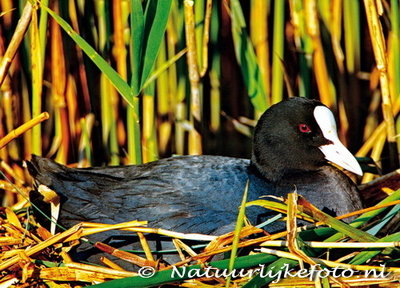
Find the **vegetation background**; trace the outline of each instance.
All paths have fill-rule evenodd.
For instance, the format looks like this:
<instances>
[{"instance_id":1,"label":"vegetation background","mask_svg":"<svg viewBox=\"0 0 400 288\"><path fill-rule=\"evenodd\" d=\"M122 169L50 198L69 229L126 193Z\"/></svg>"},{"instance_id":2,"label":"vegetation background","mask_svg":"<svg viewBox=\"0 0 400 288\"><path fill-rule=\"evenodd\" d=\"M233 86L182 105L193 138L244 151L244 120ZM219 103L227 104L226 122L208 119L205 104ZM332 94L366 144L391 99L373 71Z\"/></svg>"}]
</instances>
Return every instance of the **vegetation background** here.
<instances>
[{"instance_id":1,"label":"vegetation background","mask_svg":"<svg viewBox=\"0 0 400 288\"><path fill-rule=\"evenodd\" d=\"M29 159L32 153L53 158L58 162L80 167L106 165L137 164L177 154L215 154L249 158L251 151L251 133L257 119L269 106L288 97L297 96L319 99L336 113L341 140L360 158L370 157L384 174L399 167L400 95L400 11L398 0L252 0L248 1L230 0L71 0L67 1L35 0L0 0L0 163L2 174L14 183L0 180L0 188L4 190L2 207L2 222L14 224L13 237L7 247L14 247L18 242L24 249L32 243L21 243L22 222L28 224L27 197L31 180L22 166L22 160ZM356 229L383 211L383 208L362 215L362 221L350 226L334 219L325 220L328 225L358 241L369 242L378 241L377 235L389 220L394 222L400 208L396 205L381 223L371 223L368 233ZM288 263L294 267L299 263L285 254L276 256L262 253L235 260L237 264L252 267L261 263L270 263L271 270ZM348 263L361 265L375 257L372 264L397 262L388 258L396 244L389 243L391 248L380 256L380 250L362 251ZM145 287L172 281L165 272L158 283L156 279L135 279ZM390 191L382 206L398 204L399 192ZM245 287L259 287L272 280L255 278ZM399 234L387 231L381 241L399 241ZM16 255L0 263L2 271L18 260ZM344 236L338 233L325 239L330 245ZM375 178L377 174L367 173L360 181L365 183ZM232 243L238 248L240 226ZM93 282L93 274L87 274L87 279L78 281ZM228 267L233 268L235 252ZM76 275L71 267L68 275ZM112 276L106 273L102 281Z\"/></svg>"},{"instance_id":2,"label":"vegetation background","mask_svg":"<svg viewBox=\"0 0 400 288\"><path fill-rule=\"evenodd\" d=\"M337 0L245 1L154 1L103 0L49 1L34 2L34 9L23 9L28 6L26 1L1 0L0 53L3 63L12 55L11 67L2 66L1 77L0 138L45 110L51 118L1 149L1 158L7 163L29 158L31 153L52 157L62 163L77 163L81 166L110 164L114 165L146 162L175 154L217 154L249 158L251 149L251 128L254 122L267 107L290 96L300 96L319 99L336 112L342 141L359 156L370 156L386 171L396 168L398 164L395 121L399 108L400 63L399 54L399 1L341 1ZM23 28L16 23L24 17L31 19ZM17 38L19 44L15 45L12 38Z\"/></svg>"}]
</instances>

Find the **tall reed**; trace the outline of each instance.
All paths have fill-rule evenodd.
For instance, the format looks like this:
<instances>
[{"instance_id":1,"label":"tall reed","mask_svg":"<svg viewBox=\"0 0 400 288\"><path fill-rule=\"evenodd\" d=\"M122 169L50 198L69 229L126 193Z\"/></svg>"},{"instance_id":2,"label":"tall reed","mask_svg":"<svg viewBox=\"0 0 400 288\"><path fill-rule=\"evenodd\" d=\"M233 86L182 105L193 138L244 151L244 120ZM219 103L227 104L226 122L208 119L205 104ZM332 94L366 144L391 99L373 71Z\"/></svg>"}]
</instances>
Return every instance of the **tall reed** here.
<instances>
[{"instance_id":1,"label":"tall reed","mask_svg":"<svg viewBox=\"0 0 400 288\"><path fill-rule=\"evenodd\" d=\"M361 156L372 156L377 163L387 170L397 167L398 127L394 124L399 108L399 7L397 1L390 1L384 9L371 2L343 1L263 1L253 0L247 3L236 1L167 1L114 0L110 1L70 1L66 3L46 1L27 3L25 7L13 7L11 1L1 1L1 8L4 14L1 20L2 60L0 64L2 129L4 134L46 109L54 117L45 124L24 135L24 146L16 142L8 145L1 153L4 158L16 159L27 156L31 153L53 155L61 162L85 162L87 156L96 164L107 162L114 165L145 162L173 154L215 153L217 146L224 143L228 134L233 140L242 137L231 127L237 127L239 116L255 119L268 107L290 95L319 98L327 105L337 110L341 139ZM240 100L225 93L232 84L225 80L235 77ZM239 140L228 153L248 157L249 147L241 148ZM237 71L226 71L227 62L238 66ZM386 16L391 26L374 15ZM385 157L392 160L390 165L380 161ZM375 52L364 49L371 42ZM22 19L12 32L10 25ZM89 26L81 20L86 19L94 25ZM389 145L390 155L385 149L385 142ZM92 128L89 124L95 116ZM387 34L379 32L387 29Z\"/></svg>"}]
</instances>

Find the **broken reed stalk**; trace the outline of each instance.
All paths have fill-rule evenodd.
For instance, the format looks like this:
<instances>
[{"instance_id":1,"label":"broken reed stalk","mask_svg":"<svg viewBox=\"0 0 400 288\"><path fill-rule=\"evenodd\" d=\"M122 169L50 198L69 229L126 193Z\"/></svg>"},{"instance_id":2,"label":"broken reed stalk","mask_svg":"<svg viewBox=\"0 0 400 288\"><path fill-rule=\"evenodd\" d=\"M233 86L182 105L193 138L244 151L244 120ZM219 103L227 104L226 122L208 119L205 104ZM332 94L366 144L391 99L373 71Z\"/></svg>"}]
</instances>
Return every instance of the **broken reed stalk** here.
<instances>
[{"instance_id":1,"label":"broken reed stalk","mask_svg":"<svg viewBox=\"0 0 400 288\"><path fill-rule=\"evenodd\" d=\"M372 207L365 208L360 210L349 213L335 217L335 218L339 220L351 217L362 214L367 212L372 211L379 209L396 205L400 204L400 200L395 200L397 201L392 201L388 203L376 205ZM322 222L317 222L316 225L318 225L322 224Z\"/></svg>"},{"instance_id":2,"label":"broken reed stalk","mask_svg":"<svg viewBox=\"0 0 400 288\"><path fill-rule=\"evenodd\" d=\"M287 236L287 240L288 248L291 253L299 258L299 262L301 267L303 267L303 261L311 265L315 265L317 264L316 260L309 256L303 251L299 248L297 236L297 226L296 215L298 211L298 207L297 203L298 199L298 195L295 191L294 193L289 193L287 203L288 201L287 225L287 229L288 233ZM330 276L329 277L331 280L341 285L341 281Z\"/></svg>"},{"instance_id":3,"label":"broken reed stalk","mask_svg":"<svg viewBox=\"0 0 400 288\"><path fill-rule=\"evenodd\" d=\"M81 226L82 225L78 224L63 233L62 233L55 235L40 243L25 250L24 251L24 252L26 256L30 256L39 252L46 248L67 238L76 233L80 234L79 233L81 230ZM0 271L2 271L15 264L21 259L19 255L16 255L11 258L1 263L0 264Z\"/></svg>"},{"instance_id":4,"label":"broken reed stalk","mask_svg":"<svg viewBox=\"0 0 400 288\"><path fill-rule=\"evenodd\" d=\"M175 55L165 62L155 70L145 82L143 86L144 90L146 88L154 81L164 72L169 68L183 56L189 50L186 48L184 48Z\"/></svg>"},{"instance_id":5,"label":"broken reed stalk","mask_svg":"<svg viewBox=\"0 0 400 288\"><path fill-rule=\"evenodd\" d=\"M0 149L4 147L6 145L11 141L27 131L28 130L40 123L48 119L49 119L49 114L46 112L44 112L39 115L31 120L25 123L14 130L10 132L4 137L0 140Z\"/></svg>"},{"instance_id":6,"label":"broken reed stalk","mask_svg":"<svg viewBox=\"0 0 400 288\"><path fill-rule=\"evenodd\" d=\"M364 4L366 12L370 35L376 62L376 66L380 74L380 85L382 97L382 109L387 131L387 138L389 146L390 160L390 165L392 170L398 167L399 162L397 153L395 124L393 114L393 109L390 95L388 73L387 75L388 68L386 54L385 41L381 24L379 20L376 2L372 0L364 0Z\"/></svg>"},{"instance_id":7,"label":"broken reed stalk","mask_svg":"<svg viewBox=\"0 0 400 288\"><path fill-rule=\"evenodd\" d=\"M120 230L135 232L152 233L166 236L181 239L193 240L202 241L210 241L214 240L217 236L207 235L195 233L181 233L159 228L139 227L129 227L127 228L120 228ZM106 231L112 230L116 229L111 225L105 224L103 228L85 228L83 234L84 236L89 235Z\"/></svg>"},{"instance_id":8,"label":"broken reed stalk","mask_svg":"<svg viewBox=\"0 0 400 288\"><path fill-rule=\"evenodd\" d=\"M125 271L117 271L114 269L102 267L96 267L96 266L72 262L74 263L66 263L65 266L71 268L75 268L80 270L91 271L101 273L108 274L121 277L130 277L135 276L138 274L137 273Z\"/></svg>"}]
</instances>

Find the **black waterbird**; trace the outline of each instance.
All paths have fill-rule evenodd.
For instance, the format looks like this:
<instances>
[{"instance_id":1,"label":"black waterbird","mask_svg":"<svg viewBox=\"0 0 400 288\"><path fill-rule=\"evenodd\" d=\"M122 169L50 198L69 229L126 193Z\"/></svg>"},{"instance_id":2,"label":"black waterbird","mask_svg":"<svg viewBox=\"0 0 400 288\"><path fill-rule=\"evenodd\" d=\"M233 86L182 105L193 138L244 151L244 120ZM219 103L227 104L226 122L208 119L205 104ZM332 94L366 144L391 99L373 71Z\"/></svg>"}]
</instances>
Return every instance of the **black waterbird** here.
<instances>
[{"instance_id":1,"label":"black waterbird","mask_svg":"<svg viewBox=\"0 0 400 288\"><path fill-rule=\"evenodd\" d=\"M178 156L140 165L119 167L72 169L56 163L51 160L35 156L28 163L28 168L36 183L46 185L61 195L62 200L60 218L61 225L69 226L81 222L117 223L134 220L148 220L149 226L181 232L211 234L217 235L233 230L246 181L250 181L248 200L255 200L264 195L284 196L296 186L297 192L319 208L327 210L338 215L354 211L362 208L356 185L341 171L329 163L331 162L361 176L361 169L355 158L340 142L336 130L336 124L332 112L319 101L296 97L281 102L268 109L260 118L254 132L253 149L251 160L219 156ZM248 207L245 213L251 223L256 224L267 210L260 207Z\"/></svg>"}]
</instances>

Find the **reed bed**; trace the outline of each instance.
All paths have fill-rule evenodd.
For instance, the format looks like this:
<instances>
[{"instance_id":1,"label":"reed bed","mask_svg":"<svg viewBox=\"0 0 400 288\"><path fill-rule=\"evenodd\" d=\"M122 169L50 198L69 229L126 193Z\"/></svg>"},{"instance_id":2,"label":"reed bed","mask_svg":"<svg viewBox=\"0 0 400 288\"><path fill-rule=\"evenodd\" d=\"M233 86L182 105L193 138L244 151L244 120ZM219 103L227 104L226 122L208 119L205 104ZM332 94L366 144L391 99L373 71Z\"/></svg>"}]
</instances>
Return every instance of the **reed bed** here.
<instances>
[{"instance_id":1,"label":"reed bed","mask_svg":"<svg viewBox=\"0 0 400 288\"><path fill-rule=\"evenodd\" d=\"M355 215L359 216L349 225L327 215L294 193L288 195L288 199L281 203L264 200L242 203L241 210L244 211L246 206L258 205L286 214L287 231L268 235L268 224L262 229L244 224L244 215L239 212L237 229L233 232L219 236L180 233L148 227L146 221L134 221L112 225L97 223L81 223L62 232L53 234L36 222L34 218L25 207L27 202L24 197L12 207L3 207L0 211L0 244L1 250L0 269L1 273L0 284L5 287L79 287L94 284L94 287L151 287L166 284L178 285L183 287L212 286L226 286L261 287L268 284L272 287L312 287L320 285L324 287L365 287L369 285L376 287L393 287L400 282L400 268L398 264L398 248L400 244L400 233L394 228L382 234L381 217L389 209L396 209L400 203L400 189L372 207L337 218L341 219ZM109 255L101 258L103 265L77 263L71 259L69 252L82 241L86 242L90 235L112 230L125 230L142 236L142 254L120 250L99 242L92 244ZM168 264L154 259L153 253L146 244L146 236L154 234L170 237L181 257L181 261ZM29 191L23 183L14 185L2 180L0 184L2 188L14 194L27 196ZM389 179L394 177L399 181L399 174L383 178L373 184L374 191L383 186L391 186ZM131 270L124 269L110 259L111 255L134 265ZM296 224L295 218L308 219L311 223L306 230ZM194 250L184 243L190 240L200 241L203 248ZM225 260L213 260L214 255L222 255L230 252L235 256ZM238 253L239 249L245 248L252 253ZM313 276L304 272L313 270L317 274ZM290 270L290 274L282 273ZM256 272L262 268L262 272Z\"/></svg>"},{"instance_id":2,"label":"reed bed","mask_svg":"<svg viewBox=\"0 0 400 288\"><path fill-rule=\"evenodd\" d=\"M373 285L392 287L398 284L399 175L400 121L398 116L400 108L400 26L398 1L282 0L221 1L203 0L190 1L120 0L23 1L1 0L0 6L0 140L2 207L0 211L0 285L19 287L73 287L101 283L98 287L147 287L173 282L186 287L229 286L260 287L268 283L272 287L327 287ZM258 228L243 226L240 218L236 231L216 238L206 235L186 235L145 227L144 223L129 223L112 226L84 223L54 235L39 225L29 211L29 193L33 183L21 163L33 153L53 158L62 163L81 167L105 165L137 164L176 154L219 154L249 158L251 147L251 134L255 121L271 105L294 95L319 99L336 113L341 140L362 160L365 176L359 182L368 211L364 211L360 220L347 225L328 217L300 198L288 200L280 206L263 200L245 205L260 205L287 214L288 232L268 236ZM178 280L169 278L171 266L154 261L151 251L144 246L145 257L128 254L99 244L103 249L143 266L150 265L160 271L150 279L140 278L132 271L123 271L105 259L105 267L72 262L67 252L89 233L97 233L109 229L127 229L145 239L147 232L175 237L176 247L185 258L175 266L194 270L211 265L229 271L241 268L251 271L261 263L272 272L284 265L298 269L318 264L330 270L339 265L359 271L378 268L383 264L390 270L390 277L361 279L360 273L351 277L314 279L290 277L273 284L273 277L248 276L187 279L187 275ZM297 216L331 227L300 231L293 220ZM194 252L183 242L193 237L206 243L204 250ZM209 262L212 255L232 251L230 259ZM252 254L236 257L240 247L251 247ZM346 249L347 254L336 260L334 249ZM267 245L283 246L272 250Z\"/></svg>"}]
</instances>

